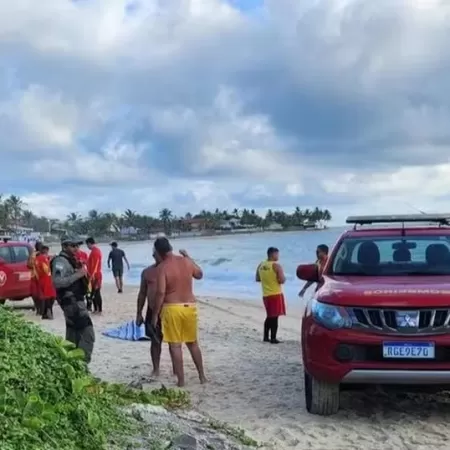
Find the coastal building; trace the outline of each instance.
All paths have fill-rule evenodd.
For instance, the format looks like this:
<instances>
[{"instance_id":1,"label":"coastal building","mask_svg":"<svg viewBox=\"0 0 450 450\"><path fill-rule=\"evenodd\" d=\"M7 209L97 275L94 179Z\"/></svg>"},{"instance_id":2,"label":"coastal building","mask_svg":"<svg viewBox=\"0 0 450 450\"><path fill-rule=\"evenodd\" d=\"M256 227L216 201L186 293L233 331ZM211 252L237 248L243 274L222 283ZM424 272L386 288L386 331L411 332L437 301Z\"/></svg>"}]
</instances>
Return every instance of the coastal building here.
<instances>
[{"instance_id":1,"label":"coastal building","mask_svg":"<svg viewBox=\"0 0 450 450\"><path fill-rule=\"evenodd\" d=\"M283 230L283 226L281 224L274 222L272 223L270 223L266 228L266 230L271 231L279 231Z\"/></svg>"},{"instance_id":2,"label":"coastal building","mask_svg":"<svg viewBox=\"0 0 450 450\"><path fill-rule=\"evenodd\" d=\"M119 232L122 237L135 236L139 233L139 229L131 226L129 227L124 227L120 229L120 232Z\"/></svg>"},{"instance_id":3,"label":"coastal building","mask_svg":"<svg viewBox=\"0 0 450 450\"><path fill-rule=\"evenodd\" d=\"M242 226L239 218L231 218L229 219L220 221L219 226L220 230L225 230L223 231L239 228Z\"/></svg>"},{"instance_id":4,"label":"coastal building","mask_svg":"<svg viewBox=\"0 0 450 450\"><path fill-rule=\"evenodd\" d=\"M10 237L10 234L8 230L1 228L0 229L0 240L7 239L11 238Z\"/></svg>"},{"instance_id":5,"label":"coastal building","mask_svg":"<svg viewBox=\"0 0 450 450\"><path fill-rule=\"evenodd\" d=\"M183 227L187 229L187 231L198 231L203 230L208 227L207 226L207 220L204 218L193 218L189 219L183 219Z\"/></svg>"}]
</instances>

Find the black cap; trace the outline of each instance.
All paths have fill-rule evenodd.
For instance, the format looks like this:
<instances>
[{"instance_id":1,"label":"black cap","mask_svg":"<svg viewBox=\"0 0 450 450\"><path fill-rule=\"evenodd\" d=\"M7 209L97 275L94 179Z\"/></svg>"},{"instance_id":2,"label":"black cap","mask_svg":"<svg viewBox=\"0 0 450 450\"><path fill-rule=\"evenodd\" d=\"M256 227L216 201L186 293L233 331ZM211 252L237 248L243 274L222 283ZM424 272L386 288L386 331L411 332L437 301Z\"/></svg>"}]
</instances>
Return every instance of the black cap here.
<instances>
[{"instance_id":1,"label":"black cap","mask_svg":"<svg viewBox=\"0 0 450 450\"><path fill-rule=\"evenodd\" d=\"M63 246L79 246L83 244L83 241L78 238L74 237L66 237L62 239L61 244Z\"/></svg>"}]
</instances>

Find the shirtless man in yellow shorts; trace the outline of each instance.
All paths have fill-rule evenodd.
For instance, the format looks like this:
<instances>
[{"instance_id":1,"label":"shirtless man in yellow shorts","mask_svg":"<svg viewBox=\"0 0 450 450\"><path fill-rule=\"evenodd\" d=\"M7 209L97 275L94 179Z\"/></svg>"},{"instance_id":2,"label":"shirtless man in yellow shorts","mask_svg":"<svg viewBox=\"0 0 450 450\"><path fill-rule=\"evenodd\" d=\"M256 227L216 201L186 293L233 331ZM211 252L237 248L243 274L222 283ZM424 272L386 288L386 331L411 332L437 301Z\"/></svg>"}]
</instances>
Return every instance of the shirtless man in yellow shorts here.
<instances>
[{"instance_id":1,"label":"shirtless man in yellow shorts","mask_svg":"<svg viewBox=\"0 0 450 450\"><path fill-rule=\"evenodd\" d=\"M178 386L182 387L185 383L184 374L182 344L186 344L197 369L201 384L206 382L201 351L198 342L198 318L196 301L193 291L193 278L199 280L204 276L201 269L189 256L186 251L180 251L181 256L173 254L172 248L167 238L161 237L154 242L154 250L161 262L157 267L156 282L156 291L152 316L153 327L157 325L159 316L161 316L162 333L164 342L168 342L174 370L178 380Z\"/></svg>"}]
</instances>

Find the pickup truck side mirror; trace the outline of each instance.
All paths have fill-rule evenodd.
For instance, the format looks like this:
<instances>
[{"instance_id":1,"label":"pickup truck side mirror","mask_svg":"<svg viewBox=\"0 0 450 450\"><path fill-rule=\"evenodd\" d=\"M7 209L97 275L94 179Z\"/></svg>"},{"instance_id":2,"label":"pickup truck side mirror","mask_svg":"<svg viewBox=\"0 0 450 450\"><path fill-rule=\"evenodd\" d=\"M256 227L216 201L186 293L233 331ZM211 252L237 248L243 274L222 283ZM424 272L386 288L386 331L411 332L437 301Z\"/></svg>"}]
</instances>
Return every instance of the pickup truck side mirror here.
<instances>
[{"instance_id":1,"label":"pickup truck side mirror","mask_svg":"<svg viewBox=\"0 0 450 450\"><path fill-rule=\"evenodd\" d=\"M297 269L296 274L298 278L305 281L314 282L320 282L318 268L316 264L302 264L297 267Z\"/></svg>"}]
</instances>

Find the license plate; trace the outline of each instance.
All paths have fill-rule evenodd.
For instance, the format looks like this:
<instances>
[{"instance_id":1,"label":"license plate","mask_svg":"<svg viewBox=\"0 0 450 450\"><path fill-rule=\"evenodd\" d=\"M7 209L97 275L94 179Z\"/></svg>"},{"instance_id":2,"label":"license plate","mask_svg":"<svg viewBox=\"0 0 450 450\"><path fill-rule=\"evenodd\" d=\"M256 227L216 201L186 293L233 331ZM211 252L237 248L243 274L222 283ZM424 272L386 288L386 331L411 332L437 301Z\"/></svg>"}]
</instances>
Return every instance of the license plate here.
<instances>
[{"instance_id":1,"label":"license plate","mask_svg":"<svg viewBox=\"0 0 450 450\"><path fill-rule=\"evenodd\" d=\"M426 342L428 343L413 342L415 343L389 342L383 342L383 358L410 359L435 359L435 347L434 343Z\"/></svg>"},{"instance_id":2,"label":"license plate","mask_svg":"<svg viewBox=\"0 0 450 450\"><path fill-rule=\"evenodd\" d=\"M31 272L18 272L17 274L18 276L18 280L21 281L27 281L31 280Z\"/></svg>"}]
</instances>

